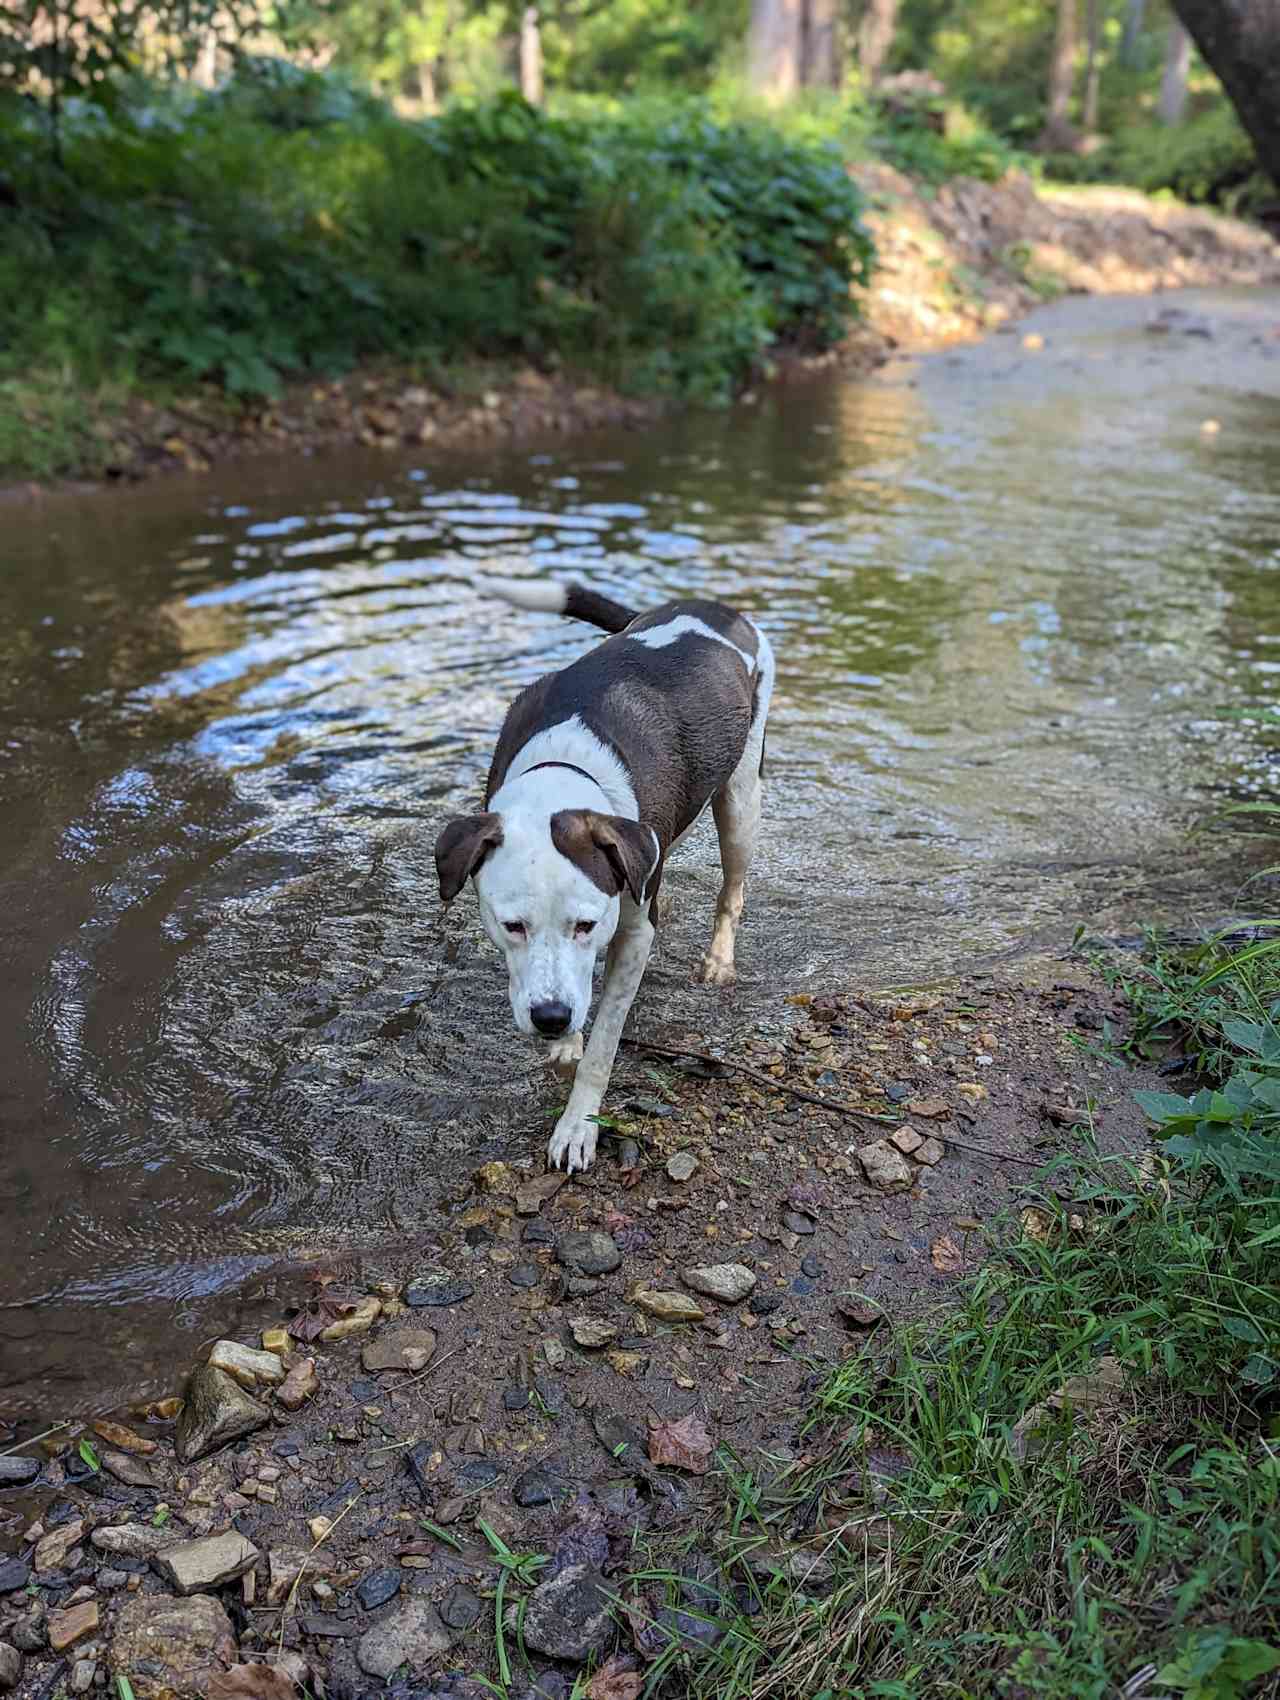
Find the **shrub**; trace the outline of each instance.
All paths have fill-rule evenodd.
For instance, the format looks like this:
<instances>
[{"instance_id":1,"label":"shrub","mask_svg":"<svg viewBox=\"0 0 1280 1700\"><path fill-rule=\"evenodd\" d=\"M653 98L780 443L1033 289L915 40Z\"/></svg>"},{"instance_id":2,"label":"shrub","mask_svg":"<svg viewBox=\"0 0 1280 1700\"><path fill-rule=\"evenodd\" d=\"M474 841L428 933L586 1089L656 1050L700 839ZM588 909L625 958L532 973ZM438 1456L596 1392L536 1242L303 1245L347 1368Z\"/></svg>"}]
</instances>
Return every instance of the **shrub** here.
<instances>
[{"instance_id":1,"label":"shrub","mask_svg":"<svg viewBox=\"0 0 1280 1700\"><path fill-rule=\"evenodd\" d=\"M360 358L524 357L589 366L621 386L718 399L746 380L769 347L785 343L824 348L839 338L854 311L850 285L865 276L871 253L858 195L833 149L783 136L761 124L717 124L698 111L550 117L511 95L412 124L341 80L249 59L234 80L211 96L135 82L111 84L98 104L78 103L63 114L62 165L54 167L33 109L13 104L0 113L0 153L12 161L10 205L0 204L0 352L0 379L48 362L92 384L127 374L162 382L213 381L234 395L272 396L287 374L339 369Z\"/></svg>"}]
</instances>

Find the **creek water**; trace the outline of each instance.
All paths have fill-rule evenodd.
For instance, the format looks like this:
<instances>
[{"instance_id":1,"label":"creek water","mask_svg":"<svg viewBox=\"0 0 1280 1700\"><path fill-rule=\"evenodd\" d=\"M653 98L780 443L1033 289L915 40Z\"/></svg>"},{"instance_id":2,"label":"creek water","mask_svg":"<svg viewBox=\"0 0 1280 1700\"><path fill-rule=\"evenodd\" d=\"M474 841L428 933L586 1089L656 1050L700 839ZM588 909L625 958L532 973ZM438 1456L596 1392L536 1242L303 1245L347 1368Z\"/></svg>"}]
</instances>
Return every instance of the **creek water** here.
<instances>
[{"instance_id":1,"label":"creek water","mask_svg":"<svg viewBox=\"0 0 1280 1700\"><path fill-rule=\"evenodd\" d=\"M3 880L0 1196L0 1404L25 1413L100 1410L126 1392L169 1385L202 1338L272 1310L260 1287L282 1263L432 1234L442 1192L485 1157L539 1149L548 1125L534 1048L512 1031L501 973L463 900L440 922L431 851L440 819L477 795L503 706L521 685L596 641L587 629L482 603L467 585L474 568L576 576L643 605L685 593L727 598L759 616L779 651L763 836L731 995L689 987L717 882L711 833L694 835L670 871L678 916L641 994L638 1017L695 1029L768 1020L789 992L852 979L873 985L922 979L1102 920L1123 924L1232 897L1223 851L1188 844L1187 823L1226 788L1259 782L1247 733L1216 713L1280 694L1280 293L1194 293L1157 335L1147 300L1071 300L982 345L891 366L870 380L835 377L784 387L729 413L459 456L349 453L228 467L208 477L0 509L0 876Z\"/></svg>"}]
</instances>

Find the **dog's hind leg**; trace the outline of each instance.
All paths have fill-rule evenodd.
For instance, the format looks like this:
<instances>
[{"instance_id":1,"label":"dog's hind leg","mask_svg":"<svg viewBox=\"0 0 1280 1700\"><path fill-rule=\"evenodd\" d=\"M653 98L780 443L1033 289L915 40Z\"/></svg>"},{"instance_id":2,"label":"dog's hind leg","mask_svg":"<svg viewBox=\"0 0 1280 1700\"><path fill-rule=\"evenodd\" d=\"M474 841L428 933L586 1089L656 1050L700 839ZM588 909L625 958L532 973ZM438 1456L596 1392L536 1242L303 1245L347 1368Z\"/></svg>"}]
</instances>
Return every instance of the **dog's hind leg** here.
<instances>
[{"instance_id":1,"label":"dog's hind leg","mask_svg":"<svg viewBox=\"0 0 1280 1700\"><path fill-rule=\"evenodd\" d=\"M549 1166L566 1168L571 1172L588 1168L594 1159L598 1133L595 1117L599 1112L609 1081L623 1027L647 965L655 930L646 913L623 896L620 929L611 946L605 984L568 1103L555 1128L548 1147Z\"/></svg>"},{"instance_id":2,"label":"dog's hind leg","mask_svg":"<svg viewBox=\"0 0 1280 1700\"><path fill-rule=\"evenodd\" d=\"M754 713L743 755L730 778L711 801L718 835L722 872L711 945L698 967L697 977L703 984L725 986L735 980L735 942L744 904L745 882L761 819L764 737L773 679L773 657L766 640L760 635L760 665Z\"/></svg>"}]
</instances>

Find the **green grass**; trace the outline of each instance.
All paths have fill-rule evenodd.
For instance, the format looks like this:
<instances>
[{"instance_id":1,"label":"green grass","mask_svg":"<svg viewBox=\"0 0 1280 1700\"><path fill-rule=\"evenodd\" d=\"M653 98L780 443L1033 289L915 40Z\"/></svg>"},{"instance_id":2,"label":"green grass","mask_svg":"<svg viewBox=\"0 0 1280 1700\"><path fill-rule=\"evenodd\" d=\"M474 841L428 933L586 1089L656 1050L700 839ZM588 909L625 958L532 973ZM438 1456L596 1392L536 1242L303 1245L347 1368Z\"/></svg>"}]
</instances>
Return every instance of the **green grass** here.
<instances>
[{"instance_id":1,"label":"green grass","mask_svg":"<svg viewBox=\"0 0 1280 1700\"><path fill-rule=\"evenodd\" d=\"M746 1466L721 1458L727 1503L713 1546L724 1572L739 1580L756 1573L754 1612L726 1611L717 1647L701 1655L667 1653L661 1682L655 1666L645 1694L685 1692L702 1700L979 1700L1109 1700L1136 1695L1222 1700L1280 1692L1280 936L1149 948L1110 967L1134 1011L1131 1034L1110 1036L1113 1059L1185 1057L1188 1092L1142 1095L1158 1145L1139 1162L1080 1154L1057 1160L1035 1202L1053 1226L1030 1238L1016 1220L996 1227L988 1260L945 1309L898 1327L881 1327L820 1382L806 1415L801 1459ZM758 1574L763 1553L820 1560L828 1573L821 1585ZM681 1555L668 1552L652 1573L678 1576Z\"/></svg>"}]
</instances>

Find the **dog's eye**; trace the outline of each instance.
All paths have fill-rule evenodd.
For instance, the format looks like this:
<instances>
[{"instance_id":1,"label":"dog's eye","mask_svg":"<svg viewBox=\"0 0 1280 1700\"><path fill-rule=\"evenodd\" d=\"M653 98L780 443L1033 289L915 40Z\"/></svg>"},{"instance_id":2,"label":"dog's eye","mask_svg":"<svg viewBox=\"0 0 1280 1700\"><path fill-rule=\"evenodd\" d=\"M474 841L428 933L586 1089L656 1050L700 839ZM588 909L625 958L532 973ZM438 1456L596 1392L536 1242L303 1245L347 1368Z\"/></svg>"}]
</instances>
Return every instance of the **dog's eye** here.
<instances>
[{"instance_id":1,"label":"dog's eye","mask_svg":"<svg viewBox=\"0 0 1280 1700\"><path fill-rule=\"evenodd\" d=\"M575 937L580 939L588 937L594 930L596 925L595 921L587 920L582 920L577 922L574 929Z\"/></svg>"},{"instance_id":2,"label":"dog's eye","mask_svg":"<svg viewBox=\"0 0 1280 1700\"><path fill-rule=\"evenodd\" d=\"M523 938L526 934L526 928L524 923L519 921L508 921L504 923L505 932L514 937Z\"/></svg>"}]
</instances>

